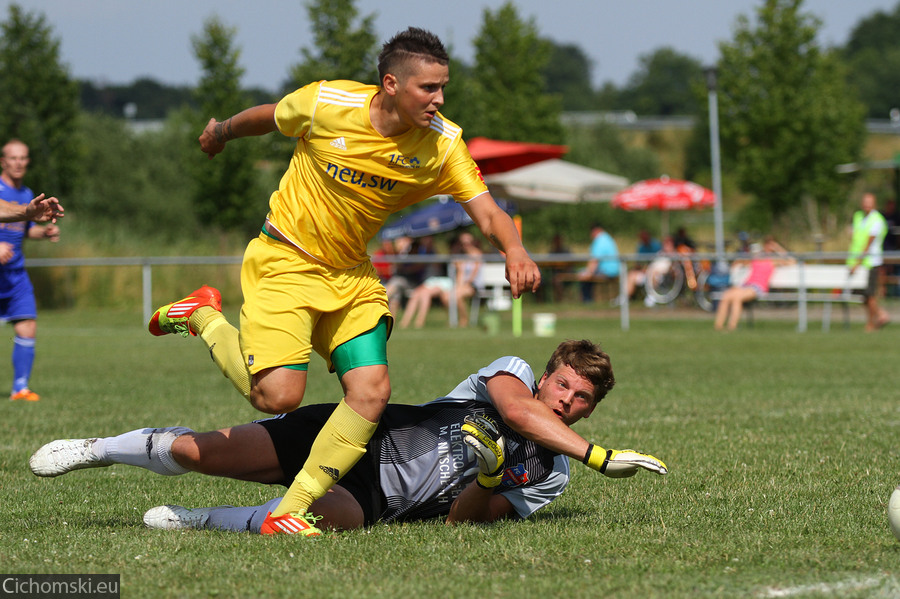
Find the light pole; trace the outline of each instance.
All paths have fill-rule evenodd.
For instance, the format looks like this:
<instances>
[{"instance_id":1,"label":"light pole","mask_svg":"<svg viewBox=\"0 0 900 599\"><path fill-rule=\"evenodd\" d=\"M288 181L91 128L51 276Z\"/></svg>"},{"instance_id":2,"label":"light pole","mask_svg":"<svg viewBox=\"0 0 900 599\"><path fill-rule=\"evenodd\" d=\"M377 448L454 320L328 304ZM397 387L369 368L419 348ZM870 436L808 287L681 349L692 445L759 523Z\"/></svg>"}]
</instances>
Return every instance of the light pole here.
<instances>
[{"instance_id":1,"label":"light pole","mask_svg":"<svg viewBox=\"0 0 900 599\"><path fill-rule=\"evenodd\" d=\"M723 224L722 201L721 160L720 156L717 87L717 69L713 66L705 70L708 93L712 177L713 191L715 196L714 213L715 239L715 250L718 262L724 261L724 239Z\"/></svg>"}]
</instances>

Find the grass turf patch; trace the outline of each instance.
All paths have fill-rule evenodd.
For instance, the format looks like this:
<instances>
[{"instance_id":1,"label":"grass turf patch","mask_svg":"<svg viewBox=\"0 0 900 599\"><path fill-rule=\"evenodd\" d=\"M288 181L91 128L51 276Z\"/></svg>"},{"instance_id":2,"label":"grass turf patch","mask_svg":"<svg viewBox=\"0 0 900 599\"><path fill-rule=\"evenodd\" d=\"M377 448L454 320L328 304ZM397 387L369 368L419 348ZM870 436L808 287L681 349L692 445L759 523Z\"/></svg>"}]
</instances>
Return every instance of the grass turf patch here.
<instances>
[{"instance_id":1,"label":"grass turf patch","mask_svg":"<svg viewBox=\"0 0 900 599\"><path fill-rule=\"evenodd\" d=\"M472 371L505 354L521 355L539 374L558 340L586 337L601 343L611 356L618 384L590 418L574 426L583 436L606 447L639 449L662 457L671 469L665 478L642 472L632 479L612 480L573 462L573 481L564 495L529 521L448 527L437 521L385 525L313 540L198 531L153 531L143 528L140 515L152 506L170 502L189 506L257 504L281 493L281 488L193 475L164 477L126 466L74 472L55 479L38 479L29 472L26 459L40 445L55 438L112 435L139 427L181 425L204 431L260 418L212 365L199 339L151 338L134 312L42 312L33 385L42 396L40 403L0 402L0 560L6 573L121 573L123 596L320 596L324 597L471 596L474 588L486 596L656 597L813 595L837 591L843 596L890 596L900 588L895 567L900 547L887 526L885 505L900 476L896 439L900 413L895 395L895 334L865 335L859 325L847 331L797 333L789 322L719 335L704 321L633 321L630 332L621 332L616 319L560 317L555 338L490 336L479 330L452 330L431 324L423 331L395 331L389 344L394 403L421 403L447 392ZM319 359L313 360L306 402L338 402L341 388Z\"/></svg>"}]
</instances>

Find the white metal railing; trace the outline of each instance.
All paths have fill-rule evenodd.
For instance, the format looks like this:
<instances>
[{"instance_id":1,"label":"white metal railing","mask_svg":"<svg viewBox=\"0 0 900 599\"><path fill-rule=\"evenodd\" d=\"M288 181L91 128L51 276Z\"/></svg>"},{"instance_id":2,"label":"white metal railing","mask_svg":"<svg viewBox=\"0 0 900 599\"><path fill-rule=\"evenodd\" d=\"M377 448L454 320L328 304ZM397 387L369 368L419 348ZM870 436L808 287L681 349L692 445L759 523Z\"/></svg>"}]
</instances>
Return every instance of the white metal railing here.
<instances>
[{"instance_id":1,"label":"white metal railing","mask_svg":"<svg viewBox=\"0 0 900 599\"><path fill-rule=\"evenodd\" d=\"M189 256L167 257L119 257L97 258L48 258L26 259L26 268L41 267L113 266L136 266L141 268L142 274L142 305L143 323L148 322L155 310L152 299L152 267L166 265L218 265L241 264L242 256Z\"/></svg>"},{"instance_id":2,"label":"white metal railing","mask_svg":"<svg viewBox=\"0 0 900 599\"><path fill-rule=\"evenodd\" d=\"M142 304L143 322L148 322L155 309L152 294L152 270L154 266L203 265L240 265L243 256L177 256L153 257L44 258L26 259L26 268L53 267L107 266L131 266L140 267L142 272ZM396 263L432 263L447 264L449 277L455 281L454 262L471 258L464 255L446 255L409 256L399 259L395 256L378 257L380 261ZM810 252L790 254L802 268L803 264L817 262L844 262L849 255L845 252ZM620 297L624 297L629 263L651 262L656 256L645 254L620 254L617 258L620 262L619 289ZM533 254L532 258L539 264L583 263L592 258L586 254ZM805 284L798 287L798 330L802 332L807 330L808 310ZM628 330L630 325L630 314L628 301L619 302L621 330ZM690 260L717 260L714 253L698 252L690 255ZM449 302L449 324L454 327L458 324L455 302ZM900 263L900 252L884 252L884 260L893 263ZM737 259L748 259L751 255L739 253L729 253L724 256L727 262ZM495 254L485 254L484 261L502 261L502 257Z\"/></svg>"}]
</instances>

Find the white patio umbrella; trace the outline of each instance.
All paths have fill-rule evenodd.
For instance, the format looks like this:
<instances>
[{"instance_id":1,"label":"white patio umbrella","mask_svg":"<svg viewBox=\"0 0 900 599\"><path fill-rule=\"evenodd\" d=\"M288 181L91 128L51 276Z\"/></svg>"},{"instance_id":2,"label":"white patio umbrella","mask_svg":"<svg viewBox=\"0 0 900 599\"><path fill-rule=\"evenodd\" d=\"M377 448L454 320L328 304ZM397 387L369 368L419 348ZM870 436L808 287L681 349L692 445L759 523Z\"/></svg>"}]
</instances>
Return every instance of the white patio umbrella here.
<instances>
[{"instance_id":1,"label":"white patio umbrella","mask_svg":"<svg viewBox=\"0 0 900 599\"><path fill-rule=\"evenodd\" d=\"M494 196L512 201L521 209L525 209L549 204L611 201L616 192L626 187L629 182L626 178L558 159L550 159L509 171L486 176L485 180Z\"/></svg>"},{"instance_id":2,"label":"white patio umbrella","mask_svg":"<svg viewBox=\"0 0 900 599\"><path fill-rule=\"evenodd\" d=\"M493 197L506 200L516 205L522 211L541 206L556 204L574 204L586 202L610 202L615 193L628 185L629 179L559 159L548 159L512 170L484 176ZM516 300L513 304L513 329L516 336L521 335L521 302Z\"/></svg>"}]
</instances>

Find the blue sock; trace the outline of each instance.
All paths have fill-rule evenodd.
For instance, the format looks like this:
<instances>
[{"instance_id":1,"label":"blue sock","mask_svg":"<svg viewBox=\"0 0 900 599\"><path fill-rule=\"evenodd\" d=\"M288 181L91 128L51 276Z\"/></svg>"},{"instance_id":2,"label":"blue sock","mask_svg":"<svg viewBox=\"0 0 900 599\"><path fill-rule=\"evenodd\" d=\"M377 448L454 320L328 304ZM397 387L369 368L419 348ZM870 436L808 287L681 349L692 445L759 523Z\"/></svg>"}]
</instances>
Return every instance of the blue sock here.
<instances>
[{"instance_id":1,"label":"blue sock","mask_svg":"<svg viewBox=\"0 0 900 599\"><path fill-rule=\"evenodd\" d=\"M13 394L28 387L30 377L35 355L35 339L15 336L12 354L13 376L14 377L12 390Z\"/></svg>"}]
</instances>

